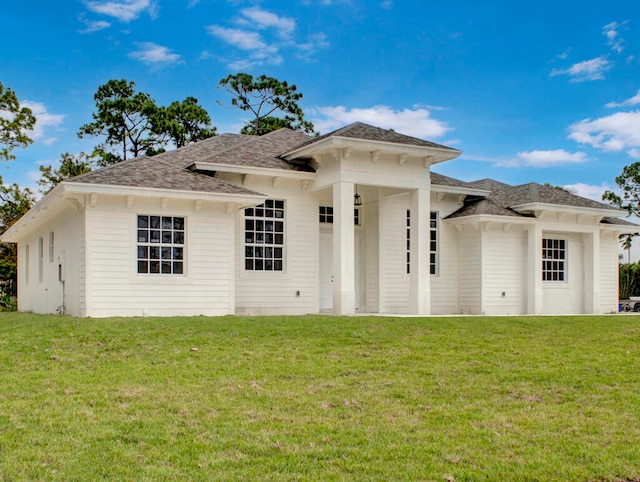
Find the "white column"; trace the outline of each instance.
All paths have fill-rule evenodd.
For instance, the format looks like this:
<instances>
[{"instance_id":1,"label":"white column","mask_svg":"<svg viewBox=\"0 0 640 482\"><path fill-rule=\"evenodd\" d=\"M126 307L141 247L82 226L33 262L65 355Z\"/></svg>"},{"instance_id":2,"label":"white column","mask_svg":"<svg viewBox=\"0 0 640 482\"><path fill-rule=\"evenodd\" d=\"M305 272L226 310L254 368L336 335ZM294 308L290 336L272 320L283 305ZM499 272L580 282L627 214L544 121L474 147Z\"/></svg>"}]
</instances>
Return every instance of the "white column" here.
<instances>
[{"instance_id":1,"label":"white column","mask_svg":"<svg viewBox=\"0 0 640 482\"><path fill-rule=\"evenodd\" d=\"M338 182L333 185L333 211L334 215L333 232L334 296L333 310L334 314L345 315L355 314L355 244L354 221L354 184L349 182Z\"/></svg>"},{"instance_id":2,"label":"white column","mask_svg":"<svg viewBox=\"0 0 640 482\"><path fill-rule=\"evenodd\" d=\"M420 188L411 192L411 236L410 259L410 314L430 315L430 193L429 189Z\"/></svg>"},{"instance_id":3,"label":"white column","mask_svg":"<svg viewBox=\"0 0 640 482\"><path fill-rule=\"evenodd\" d=\"M586 283L584 291L585 295L584 305L585 313L590 314L596 314L601 312L600 299L600 234L597 227L594 232L584 236L584 264Z\"/></svg>"},{"instance_id":4,"label":"white column","mask_svg":"<svg viewBox=\"0 0 640 482\"><path fill-rule=\"evenodd\" d=\"M527 284L527 297L528 301L527 306L527 314L541 314L543 307L542 270L542 229L536 224L529 227L528 233L527 254L528 263L527 276L528 277Z\"/></svg>"}]
</instances>

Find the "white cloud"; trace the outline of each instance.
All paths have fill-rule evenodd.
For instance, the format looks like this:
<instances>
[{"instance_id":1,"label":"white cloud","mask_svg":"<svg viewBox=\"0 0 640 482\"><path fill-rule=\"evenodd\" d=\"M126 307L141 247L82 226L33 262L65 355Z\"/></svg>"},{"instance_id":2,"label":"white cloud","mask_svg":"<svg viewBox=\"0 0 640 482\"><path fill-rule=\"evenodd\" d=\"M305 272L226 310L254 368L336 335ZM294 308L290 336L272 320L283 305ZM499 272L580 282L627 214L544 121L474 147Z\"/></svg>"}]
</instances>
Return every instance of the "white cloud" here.
<instances>
[{"instance_id":1,"label":"white cloud","mask_svg":"<svg viewBox=\"0 0 640 482\"><path fill-rule=\"evenodd\" d=\"M571 153L561 149L555 150L542 150L524 151L517 154L516 159L513 159L496 163L494 165L500 167L540 167L540 168L566 164L582 163L587 161L587 155L581 152Z\"/></svg>"},{"instance_id":2,"label":"white cloud","mask_svg":"<svg viewBox=\"0 0 640 482\"><path fill-rule=\"evenodd\" d=\"M607 103L605 107L611 108L628 106L632 106L640 104L640 90L638 90L637 94L634 96L624 101L618 103L614 102Z\"/></svg>"},{"instance_id":3,"label":"white cloud","mask_svg":"<svg viewBox=\"0 0 640 482\"><path fill-rule=\"evenodd\" d=\"M621 112L594 120L586 119L571 125L569 138L583 144L587 144L604 151L617 152L625 150L632 157L640 146L640 110L628 112Z\"/></svg>"},{"instance_id":4,"label":"white cloud","mask_svg":"<svg viewBox=\"0 0 640 482\"><path fill-rule=\"evenodd\" d=\"M354 122L362 122L383 128L395 130L400 133L424 139L432 139L440 137L452 130L446 122L432 118L429 110L422 108L397 111L387 106L376 106L368 108L356 108L348 110L343 106L328 106L309 110L310 116L315 127L320 133L326 133Z\"/></svg>"},{"instance_id":5,"label":"white cloud","mask_svg":"<svg viewBox=\"0 0 640 482\"><path fill-rule=\"evenodd\" d=\"M140 43L136 43L139 49L129 54L129 57L135 59L139 60L145 63L157 66L173 64L180 61L180 55L172 52L169 48L150 42L142 42Z\"/></svg>"},{"instance_id":6,"label":"white cloud","mask_svg":"<svg viewBox=\"0 0 640 482\"><path fill-rule=\"evenodd\" d=\"M573 65L567 69L553 69L550 75L551 77L563 75L569 76L572 82L581 82L591 80L599 80L604 78L604 73L611 68L611 63L603 56L580 62Z\"/></svg>"},{"instance_id":7,"label":"white cloud","mask_svg":"<svg viewBox=\"0 0 640 482\"><path fill-rule=\"evenodd\" d=\"M619 36L618 28L628 23L628 20L620 23L615 22L615 21L608 24L603 27L603 34L607 39L607 45L609 45L613 51L619 54L624 50L623 44L623 40Z\"/></svg>"},{"instance_id":8,"label":"white cloud","mask_svg":"<svg viewBox=\"0 0 640 482\"><path fill-rule=\"evenodd\" d=\"M392 9L393 5L393 1L391 0L383 0L380 5L381 8L387 10Z\"/></svg>"},{"instance_id":9,"label":"white cloud","mask_svg":"<svg viewBox=\"0 0 640 482\"><path fill-rule=\"evenodd\" d=\"M610 190L611 192L612 188L608 183L603 183L600 185L590 185L583 183L577 183L575 184L563 185L564 188L569 190L579 196L597 201L602 202L602 197L605 191Z\"/></svg>"},{"instance_id":10,"label":"white cloud","mask_svg":"<svg viewBox=\"0 0 640 482\"><path fill-rule=\"evenodd\" d=\"M307 60L317 51L329 45L325 35L321 33L312 34L307 43L298 43L293 38L296 28L296 22L293 18L283 17L259 7L251 7L240 10L240 16L234 20L236 27L230 28L219 25L211 25L206 27L207 32L245 53L231 51L226 61L230 69L247 70L262 65L279 65L285 61L282 53L285 49L297 51L300 58ZM248 57L236 58L240 55L248 55Z\"/></svg>"},{"instance_id":11,"label":"white cloud","mask_svg":"<svg viewBox=\"0 0 640 482\"><path fill-rule=\"evenodd\" d=\"M48 136L47 133L50 129L59 127L63 123L65 115L59 114L55 114L49 113L45 105L41 103L27 100L20 103L24 107L28 107L36 118L36 123L34 128L29 135L35 141L39 141L47 145L49 145L56 141L55 137Z\"/></svg>"},{"instance_id":12,"label":"white cloud","mask_svg":"<svg viewBox=\"0 0 640 482\"><path fill-rule=\"evenodd\" d=\"M279 36L286 38L290 37L296 27L296 23L294 19L285 17L281 17L271 12L262 9L258 7L244 8L240 12L245 18L239 20L242 25L252 25L259 29L272 28L276 30Z\"/></svg>"},{"instance_id":13,"label":"white cloud","mask_svg":"<svg viewBox=\"0 0 640 482\"><path fill-rule=\"evenodd\" d=\"M85 25L84 29L77 31L83 34L93 33L110 27L111 23L103 20L97 21L90 21L85 18L82 14L78 19Z\"/></svg>"},{"instance_id":14,"label":"white cloud","mask_svg":"<svg viewBox=\"0 0 640 482\"><path fill-rule=\"evenodd\" d=\"M156 4L151 0L124 0L122 1L89 1L85 2L85 6L92 12L109 16L117 19L123 22L129 22L138 18L142 12L147 11L151 17L155 17L156 13Z\"/></svg>"},{"instance_id":15,"label":"white cloud","mask_svg":"<svg viewBox=\"0 0 640 482\"><path fill-rule=\"evenodd\" d=\"M260 34L244 30L220 27L216 25L207 27L208 32L227 43L243 50L252 50L263 49L267 47Z\"/></svg>"}]
</instances>

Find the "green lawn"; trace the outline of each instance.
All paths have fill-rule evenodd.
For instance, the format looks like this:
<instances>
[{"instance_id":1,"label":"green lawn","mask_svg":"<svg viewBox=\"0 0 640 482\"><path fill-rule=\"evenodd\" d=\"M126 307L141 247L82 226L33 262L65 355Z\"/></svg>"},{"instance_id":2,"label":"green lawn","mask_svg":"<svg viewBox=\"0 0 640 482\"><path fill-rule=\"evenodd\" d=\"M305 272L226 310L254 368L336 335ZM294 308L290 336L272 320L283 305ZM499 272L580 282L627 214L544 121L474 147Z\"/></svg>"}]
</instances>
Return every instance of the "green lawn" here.
<instances>
[{"instance_id":1,"label":"green lawn","mask_svg":"<svg viewBox=\"0 0 640 482\"><path fill-rule=\"evenodd\" d=\"M603 481L640 480L640 316L482 318L270 317L82 319L2 312L0 316L0 480L413 480L546 480Z\"/></svg>"}]
</instances>

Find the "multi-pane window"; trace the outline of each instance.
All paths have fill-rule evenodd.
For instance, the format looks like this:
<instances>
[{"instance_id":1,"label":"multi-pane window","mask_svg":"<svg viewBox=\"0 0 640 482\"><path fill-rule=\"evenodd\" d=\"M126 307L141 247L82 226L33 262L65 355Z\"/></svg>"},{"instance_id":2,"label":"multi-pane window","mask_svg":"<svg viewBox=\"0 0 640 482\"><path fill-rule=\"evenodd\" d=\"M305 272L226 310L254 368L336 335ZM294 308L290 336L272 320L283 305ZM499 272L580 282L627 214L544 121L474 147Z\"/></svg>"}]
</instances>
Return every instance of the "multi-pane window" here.
<instances>
[{"instance_id":1,"label":"multi-pane window","mask_svg":"<svg viewBox=\"0 0 640 482\"><path fill-rule=\"evenodd\" d=\"M283 271L285 201L281 200L266 200L262 205L245 209L245 269L252 271Z\"/></svg>"},{"instance_id":2,"label":"multi-pane window","mask_svg":"<svg viewBox=\"0 0 640 482\"><path fill-rule=\"evenodd\" d=\"M410 241L411 233L410 210L407 210L406 213L406 273L410 275L410 247L411 245Z\"/></svg>"},{"instance_id":3,"label":"multi-pane window","mask_svg":"<svg viewBox=\"0 0 640 482\"><path fill-rule=\"evenodd\" d=\"M435 275L437 274L437 268L438 244L438 224L439 224L437 212L431 212L430 215L430 274Z\"/></svg>"},{"instance_id":4,"label":"multi-pane window","mask_svg":"<svg viewBox=\"0 0 640 482\"><path fill-rule=\"evenodd\" d=\"M332 206L319 206L319 222L324 223L333 224L334 220L334 214ZM354 208L354 224L358 226L360 225L360 208Z\"/></svg>"},{"instance_id":5,"label":"multi-pane window","mask_svg":"<svg viewBox=\"0 0 640 482\"><path fill-rule=\"evenodd\" d=\"M137 273L142 274L167 274L182 275L184 271L185 231L185 217L169 216L137 215Z\"/></svg>"},{"instance_id":6,"label":"multi-pane window","mask_svg":"<svg viewBox=\"0 0 640 482\"><path fill-rule=\"evenodd\" d=\"M566 257L567 253L566 248L566 240L562 239L548 239L543 239L542 260L542 277L543 281L558 281L562 282L566 281Z\"/></svg>"},{"instance_id":7,"label":"multi-pane window","mask_svg":"<svg viewBox=\"0 0 640 482\"><path fill-rule=\"evenodd\" d=\"M320 206L319 209L319 222L322 223L333 223L333 207L329 206Z\"/></svg>"},{"instance_id":8,"label":"multi-pane window","mask_svg":"<svg viewBox=\"0 0 640 482\"><path fill-rule=\"evenodd\" d=\"M432 275L436 275L438 266L438 212L430 212L430 241L429 245L430 255L429 259L430 273ZM406 220L405 224L406 232L406 273L410 274L410 259L411 237L411 215L410 210L406 210Z\"/></svg>"}]
</instances>

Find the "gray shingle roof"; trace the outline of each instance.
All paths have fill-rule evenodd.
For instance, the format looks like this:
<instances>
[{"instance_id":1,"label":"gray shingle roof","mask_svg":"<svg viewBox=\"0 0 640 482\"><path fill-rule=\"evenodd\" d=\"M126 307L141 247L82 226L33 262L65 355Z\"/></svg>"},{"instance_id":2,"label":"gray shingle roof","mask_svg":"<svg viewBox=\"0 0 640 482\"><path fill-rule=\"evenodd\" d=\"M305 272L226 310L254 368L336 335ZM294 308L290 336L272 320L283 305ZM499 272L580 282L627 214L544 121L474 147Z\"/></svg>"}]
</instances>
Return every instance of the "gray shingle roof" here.
<instances>
[{"instance_id":1,"label":"gray shingle roof","mask_svg":"<svg viewBox=\"0 0 640 482\"><path fill-rule=\"evenodd\" d=\"M209 155L201 161L230 165L246 166L312 172L312 168L305 164L292 164L278 157L307 141L311 138L307 135L287 128L283 128L261 136L243 136L243 141L226 149L220 149L210 150Z\"/></svg>"},{"instance_id":2,"label":"gray shingle roof","mask_svg":"<svg viewBox=\"0 0 640 482\"><path fill-rule=\"evenodd\" d=\"M295 149L315 143L327 138L334 137L340 137L376 141L392 143L450 150L458 153L458 151L449 147L407 135L401 134L392 130L384 129L359 122L354 123L321 136L309 139Z\"/></svg>"},{"instance_id":3,"label":"gray shingle roof","mask_svg":"<svg viewBox=\"0 0 640 482\"><path fill-rule=\"evenodd\" d=\"M462 181L434 172L430 172L431 184L435 186L440 186L455 187L471 189L483 189L469 183Z\"/></svg>"},{"instance_id":4,"label":"gray shingle roof","mask_svg":"<svg viewBox=\"0 0 640 482\"><path fill-rule=\"evenodd\" d=\"M500 215L524 217L531 215L517 212L514 208L520 205L535 203L549 204L554 205L598 209L618 210L615 207L576 195L562 189L533 183L512 186L490 179L477 180L466 184L477 188L490 190L488 198L468 197L462 208L447 217L454 218L481 214L488 215ZM605 219L615 220L615 217Z\"/></svg>"}]
</instances>

